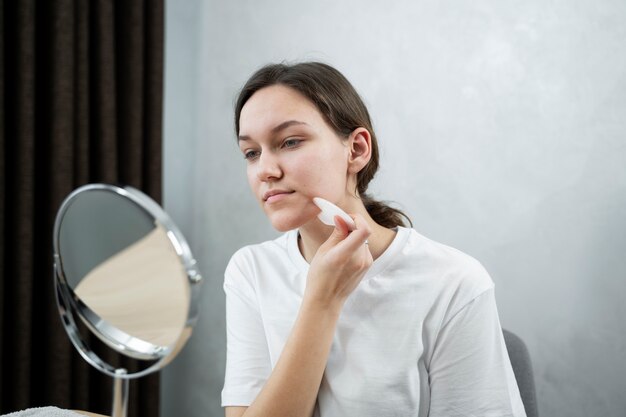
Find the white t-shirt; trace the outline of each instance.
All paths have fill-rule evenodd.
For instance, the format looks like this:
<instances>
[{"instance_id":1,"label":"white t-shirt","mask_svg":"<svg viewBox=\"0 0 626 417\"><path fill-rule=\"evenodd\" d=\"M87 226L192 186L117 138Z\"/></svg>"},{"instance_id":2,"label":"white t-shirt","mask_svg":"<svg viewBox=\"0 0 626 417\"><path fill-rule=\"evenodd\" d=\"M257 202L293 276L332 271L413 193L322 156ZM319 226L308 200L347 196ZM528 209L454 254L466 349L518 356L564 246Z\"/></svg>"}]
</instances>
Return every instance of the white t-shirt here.
<instances>
[{"instance_id":1,"label":"white t-shirt","mask_svg":"<svg viewBox=\"0 0 626 417\"><path fill-rule=\"evenodd\" d=\"M394 241L374 263L345 303L339 319L317 400L315 416L330 417L444 416L517 417L526 416L504 342L494 296L494 284L483 266L473 258L455 249L433 241L408 228L398 227ZM296 229L274 240L242 248L234 254L226 269L224 287L226 295L227 353L225 384L222 393L222 406L248 406L255 400L277 362L297 315L303 297L309 265L298 250Z\"/></svg>"}]
</instances>

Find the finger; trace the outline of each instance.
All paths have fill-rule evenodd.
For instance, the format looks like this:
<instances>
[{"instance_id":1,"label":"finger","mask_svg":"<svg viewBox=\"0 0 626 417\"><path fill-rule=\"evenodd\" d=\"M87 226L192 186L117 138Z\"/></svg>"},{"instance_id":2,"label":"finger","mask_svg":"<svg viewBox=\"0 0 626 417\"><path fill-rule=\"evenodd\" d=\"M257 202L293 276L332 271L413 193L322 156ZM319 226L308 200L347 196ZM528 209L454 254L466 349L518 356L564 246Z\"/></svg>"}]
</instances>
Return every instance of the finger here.
<instances>
[{"instance_id":1,"label":"finger","mask_svg":"<svg viewBox=\"0 0 626 417\"><path fill-rule=\"evenodd\" d=\"M337 230L338 228L341 233L342 237L344 237L348 235L350 231L350 227L347 223L341 216L335 215L334 218L335 227Z\"/></svg>"},{"instance_id":2,"label":"finger","mask_svg":"<svg viewBox=\"0 0 626 417\"><path fill-rule=\"evenodd\" d=\"M355 221L356 229L350 232L341 243L341 246L346 250L354 251L355 250L364 244L364 243L370 235L371 231L369 226L365 220L361 215L357 214L352 217Z\"/></svg>"},{"instance_id":3,"label":"finger","mask_svg":"<svg viewBox=\"0 0 626 417\"><path fill-rule=\"evenodd\" d=\"M336 245L340 242L344 240L349 233L350 232L348 226L344 220L339 216L334 216L335 228L329 237L326 242L332 246Z\"/></svg>"}]
</instances>

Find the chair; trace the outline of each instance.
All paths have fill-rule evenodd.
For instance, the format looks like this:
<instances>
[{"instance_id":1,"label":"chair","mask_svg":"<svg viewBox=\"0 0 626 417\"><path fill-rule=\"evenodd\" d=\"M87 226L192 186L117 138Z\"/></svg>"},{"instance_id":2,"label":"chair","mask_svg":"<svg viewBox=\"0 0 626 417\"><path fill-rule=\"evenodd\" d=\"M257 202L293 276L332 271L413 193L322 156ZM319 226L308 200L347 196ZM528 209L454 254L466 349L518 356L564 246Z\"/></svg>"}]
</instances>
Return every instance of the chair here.
<instances>
[{"instance_id":1,"label":"chair","mask_svg":"<svg viewBox=\"0 0 626 417\"><path fill-rule=\"evenodd\" d=\"M505 342L517 383L519 388L522 401L526 411L527 417L538 417L538 413L534 380L531 360L526 346L522 339L510 331L503 329L503 333Z\"/></svg>"}]
</instances>

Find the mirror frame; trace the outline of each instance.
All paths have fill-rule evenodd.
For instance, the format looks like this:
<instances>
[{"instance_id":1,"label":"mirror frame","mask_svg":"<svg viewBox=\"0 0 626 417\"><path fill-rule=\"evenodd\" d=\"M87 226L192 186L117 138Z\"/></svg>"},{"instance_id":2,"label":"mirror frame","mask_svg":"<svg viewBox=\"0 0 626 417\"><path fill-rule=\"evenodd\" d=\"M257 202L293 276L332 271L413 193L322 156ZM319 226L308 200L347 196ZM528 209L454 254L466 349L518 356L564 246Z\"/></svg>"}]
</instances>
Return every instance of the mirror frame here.
<instances>
[{"instance_id":1,"label":"mirror frame","mask_svg":"<svg viewBox=\"0 0 626 417\"><path fill-rule=\"evenodd\" d=\"M57 304L63 325L73 345L87 362L102 372L117 379L128 379L137 378L159 370L172 360L190 337L198 316L198 306L202 279L186 239L164 210L149 197L135 188L127 186L123 187L109 184L89 184L78 188L68 195L60 206L55 220L53 236L54 256L54 276ZM189 307L185 324L176 341L168 346L157 346L126 334L101 319L79 299L68 284L63 268L62 259L59 253L60 244L59 235L63 219L69 207L81 193L95 190L111 192L128 199L149 215L167 231L167 236L180 260L188 278L189 288ZM135 359L146 360L155 360L152 364L136 372L130 373L112 366L99 357L82 338L76 322L76 316L101 340L108 346L119 353ZM155 346L152 350L149 346ZM140 354L143 350L145 355ZM124 343L119 342L123 339Z\"/></svg>"}]
</instances>

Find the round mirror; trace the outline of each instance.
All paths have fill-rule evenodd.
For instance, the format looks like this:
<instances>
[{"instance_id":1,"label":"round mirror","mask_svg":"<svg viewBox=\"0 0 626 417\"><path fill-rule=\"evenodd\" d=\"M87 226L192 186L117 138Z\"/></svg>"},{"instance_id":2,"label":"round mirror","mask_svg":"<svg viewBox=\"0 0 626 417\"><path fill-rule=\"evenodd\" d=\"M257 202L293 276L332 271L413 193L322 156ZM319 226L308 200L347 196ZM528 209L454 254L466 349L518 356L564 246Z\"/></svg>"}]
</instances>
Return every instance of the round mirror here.
<instances>
[{"instance_id":1,"label":"round mirror","mask_svg":"<svg viewBox=\"0 0 626 417\"><path fill-rule=\"evenodd\" d=\"M182 234L157 203L135 188L101 184L90 184L75 190L63 202L57 214L54 230L54 259L57 300L64 326L72 342L85 360L101 371L115 378L118 383L159 370L173 358L190 336L197 317L197 306L201 277L188 245ZM133 372L119 369L103 360L90 346L88 339L79 329L85 327L107 346L124 355L138 360L139 369ZM125 415L127 385L114 387L114 394L123 398L114 398L113 415Z\"/></svg>"}]
</instances>

